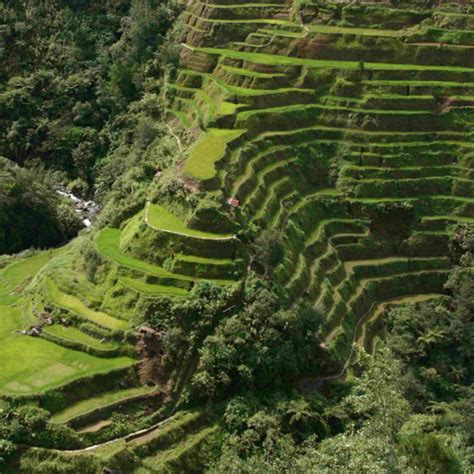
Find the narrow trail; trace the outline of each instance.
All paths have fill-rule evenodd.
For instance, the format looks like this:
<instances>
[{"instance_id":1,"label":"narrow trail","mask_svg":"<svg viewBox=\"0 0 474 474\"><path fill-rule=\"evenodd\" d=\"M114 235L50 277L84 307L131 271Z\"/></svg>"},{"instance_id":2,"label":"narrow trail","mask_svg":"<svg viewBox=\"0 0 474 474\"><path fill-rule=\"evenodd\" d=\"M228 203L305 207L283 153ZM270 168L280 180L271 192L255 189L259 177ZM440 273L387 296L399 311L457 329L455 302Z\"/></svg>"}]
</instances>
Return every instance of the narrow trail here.
<instances>
[{"instance_id":1,"label":"narrow trail","mask_svg":"<svg viewBox=\"0 0 474 474\"><path fill-rule=\"evenodd\" d=\"M302 380L298 384L301 390L310 392L318 390L326 382L335 381L344 377L351 363L357 348L357 340L360 328L367 322L367 318L377 306L384 306L392 304L396 305L398 304L408 303L407 298L420 298L419 301L425 301L444 296L431 294L426 296L426 299L422 298L423 295L406 295L384 301L374 301L369 308L357 322L354 329L351 345L351 349L340 370L334 374L322 377L306 378Z\"/></svg>"},{"instance_id":2,"label":"narrow trail","mask_svg":"<svg viewBox=\"0 0 474 474\"><path fill-rule=\"evenodd\" d=\"M177 142L180 153L181 152L183 151L183 146L181 140L178 135L175 134L169 124L166 124L166 126L168 129L170 133L175 139Z\"/></svg>"},{"instance_id":3,"label":"narrow trail","mask_svg":"<svg viewBox=\"0 0 474 474\"><path fill-rule=\"evenodd\" d=\"M170 421L177 410L175 408L169 416L165 419L147 428L142 429L137 431L121 437L115 438L106 442L101 443L93 445L88 447L75 450L62 450L56 449L50 451L66 454L74 454L89 453L103 447L109 446L115 443L122 441L126 442L134 440L146 435L155 430L165 425Z\"/></svg>"}]
</instances>

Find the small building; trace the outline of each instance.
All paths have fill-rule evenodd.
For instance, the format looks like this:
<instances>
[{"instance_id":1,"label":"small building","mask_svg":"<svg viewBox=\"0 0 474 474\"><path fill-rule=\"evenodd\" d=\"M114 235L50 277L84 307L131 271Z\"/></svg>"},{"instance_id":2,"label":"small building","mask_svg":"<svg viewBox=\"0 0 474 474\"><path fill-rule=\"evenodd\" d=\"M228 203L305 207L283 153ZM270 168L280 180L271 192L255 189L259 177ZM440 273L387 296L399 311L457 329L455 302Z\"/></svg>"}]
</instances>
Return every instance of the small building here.
<instances>
[{"instance_id":1,"label":"small building","mask_svg":"<svg viewBox=\"0 0 474 474\"><path fill-rule=\"evenodd\" d=\"M234 208L235 208L239 207L240 203L240 201L238 199L234 198L228 198L226 202L227 202L228 205Z\"/></svg>"}]
</instances>

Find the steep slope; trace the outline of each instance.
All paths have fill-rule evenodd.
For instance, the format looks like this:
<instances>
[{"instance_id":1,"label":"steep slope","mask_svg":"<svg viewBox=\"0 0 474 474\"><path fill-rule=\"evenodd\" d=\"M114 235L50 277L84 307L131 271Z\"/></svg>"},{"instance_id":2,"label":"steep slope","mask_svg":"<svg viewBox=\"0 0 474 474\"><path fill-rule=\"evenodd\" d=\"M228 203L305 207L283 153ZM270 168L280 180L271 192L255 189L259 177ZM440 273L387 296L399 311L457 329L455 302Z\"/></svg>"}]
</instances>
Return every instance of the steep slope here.
<instances>
[{"instance_id":1,"label":"steep slope","mask_svg":"<svg viewBox=\"0 0 474 474\"><path fill-rule=\"evenodd\" d=\"M184 173L210 192L238 200L241 227L256 226L257 230L276 229L285 237L285 258L276 268L273 276L287 289L292 304L302 301L324 308L328 314L320 334L341 361L350 349L355 325L374 305L395 298L441 292L450 264L446 256L446 228L456 222L473 221L472 136L474 74L472 55L471 16L460 9L455 21L449 8L427 9L370 5L363 7L325 2L229 4L221 2L191 3L185 15L187 27L170 111L176 117L175 128L197 122L203 130L198 140L208 140L212 134L246 130L226 143L225 149L207 150L205 161L196 146L185 156ZM406 235L391 235L390 219L375 230L373 223L383 211L395 215L402 203L415 213L414 223ZM408 221L409 211L399 222Z\"/></svg>"},{"instance_id":2,"label":"steep slope","mask_svg":"<svg viewBox=\"0 0 474 474\"><path fill-rule=\"evenodd\" d=\"M157 169L144 208L117 227L105 227L50 262L34 283L27 302L38 313L51 313L71 323L45 327L43 337L60 345L119 362L118 357L134 355L130 346L138 340L132 331L143 323L164 321L209 287L232 295L216 311L221 319L234 313L242 283L251 271L260 271L252 246L258 236L273 231L282 240L283 255L271 265L271 278L283 289L282 301L296 312L311 306L325 316L318 333L319 346L332 361L325 376L337 375L351 357L353 341L370 348L384 306L430 299L441 294L452 263L447 256L448 232L451 224L474 221L473 155L474 91L474 24L471 14L459 6L453 14L450 5L420 8L411 2L394 7L389 4L349 5L337 2L252 2L236 1L188 2L182 16L183 30L179 67L167 85L169 131L177 144L177 159L168 169ZM49 407L57 422L64 422L88 434L87 443L97 442L113 408L126 411L129 404L148 396L173 405L187 385L199 362L201 339L196 338L176 356L174 371L164 377L157 391L140 389L131 358L126 362L127 377L116 373L102 386L74 393L82 377L76 373L61 406ZM93 452L94 463L107 463L126 448L136 457L135 472L159 472L182 469L216 429L193 421L191 414L184 433L178 419L178 435L155 445L151 439L162 434L161 428L144 440L145 450L137 440L122 438ZM206 337L217 323L205 313L217 299L210 289L199 308ZM164 410L150 418L154 422L169 412ZM89 264L94 267L93 278L88 278ZM183 438L183 454L175 448ZM33 451L32 459L46 455Z\"/></svg>"}]
</instances>

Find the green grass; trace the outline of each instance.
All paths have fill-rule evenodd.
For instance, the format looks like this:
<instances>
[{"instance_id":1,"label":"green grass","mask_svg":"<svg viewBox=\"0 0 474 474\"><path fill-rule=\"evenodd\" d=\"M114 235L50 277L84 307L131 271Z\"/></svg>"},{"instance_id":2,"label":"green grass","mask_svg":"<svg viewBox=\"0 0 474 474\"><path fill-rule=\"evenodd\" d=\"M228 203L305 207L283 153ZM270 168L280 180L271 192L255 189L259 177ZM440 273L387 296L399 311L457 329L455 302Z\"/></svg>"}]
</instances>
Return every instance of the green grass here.
<instances>
[{"instance_id":1,"label":"green grass","mask_svg":"<svg viewBox=\"0 0 474 474\"><path fill-rule=\"evenodd\" d=\"M24 259L18 261L11 264L4 268L0 275L1 277L10 287L15 288L29 278L35 275L51 259L58 254L59 254L62 249L57 249L40 253L40 254Z\"/></svg>"},{"instance_id":2,"label":"green grass","mask_svg":"<svg viewBox=\"0 0 474 474\"><path fill-rule=\"evenodd\" d=\"M109 350L113 350L117 348L116 344L105 342L102 343L97 339L89 335L84 333L78 329L71 326L67 327L60 325L54 325L50 326L47 326L44 330L45 333L50 334L55 337L59 338L63 340L81 344L92 348L106 351Z\"/></svg>"},{"instance_id":3,"label":"green grass","mask_svg":"<svg viewBox=\"0 0 474 474\"><path fill-rule=\"evenodd\" d=\"M467 217L452 215L439 215L437 216L426 216L422 218L422 221L443 220L444 220L463 223L474 223L474 217Z\"/></svg>"},{"instance_id":4,"label":"green grass","mask_svg":"<svg viewBox=\"0 0 474 474\"><path fill-rule=\"evenodd\" d=\"M40 338L35 338L19 334L16 332L23 329L23 307L0 307L0 358L2 365L0 372L0 393L7 395L29 395L41 392L61 385L79 378L120 368L129 366L134 363L133 359L125 357L102 359L80 352L68 349Z\"/></svg>"},{"instance_id":5,"label":"green grass","mask_svg":"<svg viewBox=\"0 0 474 474\"><path fill-rule=\"evenodd\" d=\"M203 132L201 136L190 150L189 155L186 161L184 169L185 173L200 180L212 179L216 174L215 163L222 158L228 143L242 135L246 131L242 130L236 130L214 129L210 128L207 132Z\"/></svg>"},{"instance_id":6,"label":"green grass","mask_svg":"<svg viewBox=\"0 0 474 474\"><path fill-rule=\"evenodd\" d=\"M314 90L306 88L285 87L268 89L260 89L253 87L241 87L230 84L212 74L182 69L181 71L186 74L194 76L200 76L206 78L214 83L227 94L246 97L254 97L281 94L285 94L293 92L314 94ZM182 87L182 89L190 89L188 88Z\"/></svg>"},{"instance_id":7,"label":"green grass","mask_svg":"<svg viewBox=\"0 0 474 474\"><path fill-rule=\"evenodd\" d=\"M349 70L360 69L360 62L356 61L323 60L311 59L306 59L281 55L249 52L220 48L201 48L195 47L193 51L214 55L218 55L232 59L248 61L258 64L280 66L305 66L309 68L323 68ZM418 71L438 71L467 72L474 73L474 68L458 66L447 66L429 65L407 64L364 62L364 68L370 70L386 70L395 71L399 70Z\"/></svg>"},{"instance_id":8,"label":"green grass","mask_svg":"<svg viewBox=\"0 0 474 474\"><path fill-rule=\"evenodd\" d=\"M179 218L163 207L156 204L149 204L147 208L147 219L149 224L155 228L167 232L175 233L199 239L217 240L221 239L232 238L233 234L218 234L196 230L187 227L185 223Z\"/></svg>"},{"instance_id":9,"label":"green grass","mask_svg":"<svg viewBox=\"0 0 474 474\"><path fill-rule=\"evenodd\" d=\"M251 77L265 79L272 79L278 77L285 77L285 74L281 73L265 73L256 71L248 70L227 65L221 65L220 67L224 70L230 73L235 75L239 75L247 77Z\"/></svg>"},{"instance_id":10,"label":"green grass","mask_svg":"<svg viewBox=\"0 0 474 474\"><path fill-rule=\"evenodd\" d=\"M155 284L150 284L138 279L134 278L124 277L120 277L119 281L123 284L136 292L151 296L156 296L163 295L167 296L184 297L188 295L188 291L185 289L172 286L168 286Z\"/></svg>"},{"instance_id":11,"label":"green grass","mask_svg":"<svg viewBox=\"0 0 474 474\"><path fill-rule=\"evenodd\" d=\"M364 28L334 26L318 24L313 25L307 25L308 30L313 33L338 34L358 35L365 36L392 37L399 37L404 34L403 30L390 30L386 29Z\"/></svg>"},{"instance_id":12,"label":"green grass","mask_svg":"<svg viewBox=\"0 0 474 474\"><path fill-rule=\"evenodd\" d=\"M47 264L49 260L60 253L64 249L56 249L40 253L36 255L15 261L0 271L0 305L6 306L17 302L22 296L20 291L29 281L32 278Z\"/></svg>"},{"instance_id":13,"label":"green grass","mask_svg":"<svg viewBox=\"0 0 474 474\"><path fill-rule=\"evenodd\" d=\"M159 266L153 265L130 256L123 253L120 248L120 238L121 232L119 229L109 228L103 228L98 234L95 240L97 250L100 254L121 266L159 277L172 277L172 274Z\"/></svg>"},{"instance_id":14,"label":"green grass","mask_svg":"<svg viewBox=\"0 0 474 474\"><path fill-rule=\"evenodd\" d=\"M216 258L212 258L202 257L190 255L177 254L176 259L186 262L199 264L210 265L229 265L233 264L233 259Z\"/></svg>"},{"instance_id":15,"label":"green grass","mask_svg":"<svg viewBox=\"0 0 474 474\"><path fill-rule=\"evenodd\" d=\"M128 328L128 323L118 319L99 311L96 311L86 306L84 303L74 296L63 293L54 283L51 279L47 279L45 283L48 295L52 302L56 305L72 312L86 319L106 328L114 330L124 330Z\"/></svg>"},{"instance_id":16,"label":"green grass","mask_svg":"<svg viewBox=\"0 0 474 474\"><path fill-rule=\"evenodd\" d=\"M216 425L207 427L195 433L190 434L178 444L168 449L161 451L154 456L148 457L143 460L143 465L147 468L144 470L139 470L137 474L149 472L148 469L152 472L180 472L179 468L181 459L191 452L193 456L198 456L198 452L201 448L206 439L214 435L219 432L219 427Z\"/></svg>"},{"instance_id":17,"label":"green grass","mask_svg":"<svg viewBox=\"0 0 474 474\"><path fill-rule=\"evenodd\" d=\"M118 265L138 271L147 274L161 278L171 279L185 281L211 281L218 284L224 284L231 283L231 281L225 280L207 279L190 277L185 275L175 274L168 271L163 268L132 257L122 252L119 245L121 232L119 229L105 228L100 231L95 240L96 246L98 252Z\"/></svg>"},{"instance_id":18,"label":"green grass","mask_svg":"<svg viewBox=\"0 0 474 474\"><path fill-rule=\"evenodd\" d=\"M240 108L245 107L245 105L243 104L235 104L230 102L224 101L220 103L220 104L218 112L218 115L223 116L235 114L238 110Z\"/></svg>"},{"instance_id":19,"label":"green grass","mask_svg":"<svg viewBox=\"0 0 474 474\"><path fill-rule=\"evenodd\" d=\"M77 417L88 413L94 410L106 407L125 400L136 397L149 394L157 389L154 387L135 387L122 390L104 393L99 396L83 400L69 407L65 410L56 414L52 418L53 423L65 423Z\"/></svg>"},{"instance_id":20,"label":"green grass","mask_svg":"<svg viewBox=\"0 0 474 474\"><path fill-rule=\"evenodd\" d=\"M367 334L367 326L377 320L385 311L389 307L395 305L406 305L415 304L432 300L442 298L443 294L432 293L434 294L426 294L402 296L383 301L374 306L363 318L356 338L357 343L363 348L365 346Z\"/></svg>"}]
</instances>

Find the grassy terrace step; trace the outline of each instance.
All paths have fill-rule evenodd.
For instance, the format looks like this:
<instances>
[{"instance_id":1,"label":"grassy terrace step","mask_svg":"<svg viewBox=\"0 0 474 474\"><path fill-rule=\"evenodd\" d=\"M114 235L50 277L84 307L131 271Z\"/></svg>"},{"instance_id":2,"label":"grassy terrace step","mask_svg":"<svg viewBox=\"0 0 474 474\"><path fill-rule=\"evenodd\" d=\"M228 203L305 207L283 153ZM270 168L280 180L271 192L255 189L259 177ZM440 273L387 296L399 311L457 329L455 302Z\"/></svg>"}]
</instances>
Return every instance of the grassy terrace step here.
<instances>
[{"instance_id":1,"label":"grassy terrace step","mask_svg":"<svg viewBox=\"0 0 474 474\"><path fill-rule=\"evenodd\" d=\"M408 295L390 299L379 303L373 306L370 311L366 314L360 322L358 328L356 335L356 342L368 352L372 354L372 346L371 341L368 340L373 327L389 307L410 304L415 304L441 298L442 294L433 293L433 294Z\"/></svg>"},{"instance_id":2,"label":"grassy terrace step","mask_svg":"<svg viewBox=\"0 0 474 474\"><path fill-rule=\"evenodd\" d=\"M176 254L173 259L171 267L172 271L193 276L211 278L232 278L238 271L238 267L237 262L231 259L219 258L211 258L187 255L180 254Z\"/></svg>"},{"instance_id":3,"label":"grassy terrace step","mask_svg":"<svg viewBox=\"0 0 474 474\"><path fill-rule=\"evenodd\" d=\"M290 170L289 166L295 159L294 157L293 160L285 161L285 160L277 162L267 167L261 172L257 174L255 185L249 190L248 194L237 194L237 196L242 202L242 207L248 216L256 215L259 209L264 209L265 205L265 199L269 198L271 193L272 187L276 186L276 183L289 178L288 173Z\"/></svg>"},{"instance_id":4,"label":"grassy terrace step","mask_svg":"<svg viewBox=\"0 0 474 474\"><path fill-rule=\"evenodd\" d=\"M239 137L246 131L244 130L209 129L207 132L203 133L190 150L189 155L185 163L184 172L199 180L211 180L216 174L215 164L224 154L227 144Z\"/></svg>"},{"instance_id":5,"label":"grassy terrace step","mask_svg":"<svg viewBox=\"0 0 474 474\"><path fill-rule=\"evenodd\" d=\"M378 166L366 166L346 165L343 169L343 175L351 178L355 180L362 179L392 179L415 178L423 178L439 176L457 176L463 168L455 165L435 166L403 166L392 168L394 167Z\"/></svg>"},{"instance_id":6,"label":"grassy terrace step","mask_svg":"<svg viewBox=\"0 0 474 474\"><path fill-rule=\"evenodd\" d=\"M88 307L81 301L77 298L71 295L62 292L55 284L52 279L47 278L45 283L47 294L52 303L57 306L70 311L81 318L85 319L105 328L113 330L126 330L130 325L125 321L121 320L99 311L96 311Z\"/></svg>"},{"instance_id":7,"label":"grassy terrace step","mask_svg":"<svg viewBox=\"0 0 474 474\"><path fill-rule=\"evenodd\" d=\"M163 268L135 258L122 252L119 244L121 231L119 229L105 228L100 231L95 240L96 248L101 255L110 260L118 266L127 268L156 277L163 282L163 286L172 286L182 287L179 282L185 282L184 287L188 287L191 281L212 281L216 283L223 284L232 283L229 280L196 278L185 275L176 274L168 271Z\"/></svg>"},{"instance_id":8,"label":"grassy terrace step","mask_svg":"<svg viewBox=\"0 0 474 474\"><path fill-rule=\"evenodd\" d=\"M360 69L360 62L356 61L348 61L326 60L306 59L280 55L237 51L231 49L219 48L194 47L187 45L186 47L196 52L212 55L216 55L232 59L241 60L261 64L273 66L304 66L310 68L323 68L347 70L355 70ZM438 65L434 66L411 64L381 63L374 62L364 62L364 70L409 71L430 71L461 72L474 73L474 69L467 67L444 66Z\"/></svg>"},{"instance_id":9,"label":"grassy terrace step","mask_svg":"<svg viewBox=\"0 0 474 474\"><path fill-rule=\"evenodd\" d=\"M194 99L190 99L177 96L176 95L175 100L184 104L185 104L183 108L182 106L177 107L181 110L186 110L187 107L189 107L188 111L196 122L204 121L204 112Z\"/></svg>"},{"instance_id":10,"label":"grassy terrace step","mask_svg":"<svg viewBox=\"0 0 474 474\"><path fill-rule=\"evenodd\" d=\"M286 74L280 72L270 73L261 72L227 65L223 64L219 67L230 74L237 75L252 78L262 79L266 79L285 78Z\"/></svg>"},{"instance_id":11,"label":"grassy terrace step","mask_svg":"<svg viewBox=\"0 0 474 474\"><path fill-rule=\"evenodd\" d=\"M197 230L187 227L185 223L179 218L163 207L156 204L148 203L146 208L145 217L147 223L157 230L186 236L192 238L210 240L230 240L236 237L232 234L219 234Z\"/></svg>"},{"instance_id":12,"label":"grassy terrace step","mask_svg":"<svg viewBox=\"0 0 474 474\"><path fill-rule=\"evenodd\" d=\"M310 33L321 34L332 34L347 35L364 36L387 37L393 37L391 38L401 37L406 33L402 30L395 30L371 28L353 27L333 26L322 24L307 24L304 29ZM263 30L278 35L287 36L288 31L279 29L265 29Z\"/></svg>"},{"instance_id":13,"label":"grassy terrace step","mask_svg":"<svg viewBox=\"0 0 474 474\"><path fill-rule=\"evenodd\" d=\"M314 220L317 222L316 227L309 232L303 245L303 249L302 254L308 261L306 268L299 261L299 267L295 267L295 257L289 251L285 260L287 261L286 265L287 273L285 278L280 277L285 285L293 295L298 287L303 291L311 285L313 281L307 281L307 285L303 286L300 281L303 277L302 272L308 272L311 280L317 275L320 280L323 276L322 271L328 268L320 265L324 256L328 256L328 247L331 247L330 242L331 238L337 235L351 231L355 233L358 229L360 234L351 234L354 235L364 235L364 221L346 218L322 218Z\"/></svg>"},{"instance_id":14,"label":"grassy terrace step","mask_svg":"<svg viewBox=\"0 0 474 474\"><path fill-rule=\"evenodd\" d=\"M325 246L324 254L323 252L311 262L309 268L310 280L305 288L289 287L290 291L296 296L305 292L307 293L309 301L313 303L313 307L317 305L316 302L320 299L325 281L331 281L332 275L336 275L335 271L340 262L337 253L332 246L328 245Z\"/></svg>"},{"instance_id":15,"label":"grassy terrace step","mask_svg":"<svg viewBox=\"0 0 474 474\"><path fill-rule=\"evenodd\" d=\"M303 253L298 256L297 263L289 280L285 285L290 297L293 299L300 297L305 293L313 300L317 299L325 278L333 284L340 279L344 277L344 268L341 263L334 248L330 243L332 238L343 234L336 233L330 236L326 236L318 241L306 247ZM339 221L333 220L331 224L347 225L349 227L349 222ZM318 249L311 249L317 245Z\"/></svg>"},{"instance_id":16,"label":"grassy terrace step","mask_svg":"<svg viewBox=\"0 0 474 474\"><path fill-rule=\"evenodd\" d=\"M350 261L344 263L348 275L352 274L357 278L361 278L374 275L379 276L383 276L388 271L394 270L397 271L403 267L403 274L411 270L416 271L428 267L431 269L442 269L451 267L451 263L448 257L430 258L419 257L415 258L397 257L389 257L381 259L370 259Z\"/></svg>"},{"instance_id":17,"label":"grassy terrace step","mask_svg":"<svg viewBox=\"0 0 474 474\"><path fill-rule=\"evenodd\" d=\"M289 120L283 129L281 125L272 122L271 128L257 134L253 139L249 132L250 143L257 144L266 144L267 147L283 145L288 146L296 146L303 142L316 141L322 143L332 143L336 141L347 146L350 153L352 147L354 156L363 154L375 153L378 149L384 155L397 153L418 151L426 153L440 150L445 151L452 151L462 148L472 149L473 145L470 141L470 135L464 132L448 131L395 131L361 130L330 126L314 123L316 121L311 119L312 123L302 126ZM239 154L234 153L231 162L239 162ZM286 129L291 124L294 128Z\"/></svg>"},{"instance_id":18,"label":"grassy terrace step","mask_svg":"<svg viewBox=\"0 0 474 474\"><path fill-rule=\"evenodd\" d=\"M186 437L188 433L192 432L201 427L205 420L203 412L197 411L183 411L175 414L160 426L148 432L129 441L128 444L132 450L141 457L149 456L158 451L165 449Z\"/></svg>"},{"instance_id":19,"label":"grassy terrace step","mask_svg":"<svg viewBox=\"0 0 474 474\"><path fill-rule=\"evenodd\" d=\"M66 409L53 415L52 420L55 423L68 423L72 421L76 418L81 417L95 411L119 404L134 398L140 397L154 393L157 389L154 387L133 387L127 389L104 393L99 396L80 401L70 406Z\"/></svg>"},{"instance_id":20,"label":"grassy terrace step","mask_svg":"<svg viewBox=\"0 0 474 474\"><path fill-rule=\"evenodd\" d=\"M196 411L180 411L154 426L137 433L129 435L111 442L93 447L88 449L89 454L99 459L103 462L116 458L120 461L120 457L126 451L133 451L133 453L141 458L152 455L159 451L161 452L173 445L177 444L189 434L194 432L202 426L205 421L202 412ZM77 451L69 451L64 454L67 456L73 456L84 453L81 449Z\"/></svg>"},{"instance_id":21,"label":"grassy terrace step","mask_svg":"<svg viewBox=\"0 0 474 474\"><path fill-rule=\"evenodd\" d=\"M457 154L454 150L444 151L425 151L413 153L399 152L401 153L377 153L365 151L359 152L352 152L345 155L343 159L347 162L347 166L353 166L359 168L367 168L371 169L380 168L392 169L394 173L397 168L413 168L420 167L429 170L433 168L450 166L460 169L457 165Z\"/></svg>"},{"instance_id":22,"label":"grassy terrace step","mask_svg":"<svg viewBox=\"0 0 474 474\"><path fill-rule=\"evenodd\" d=\"M323 303L328 307L332 309L328 316L330 318L344 310L347 301L351 300L354 291L358 292L357 281L367 278L381 278L391 274L415 272L426 270L437 270L450 268L451 264L447 257L420 257L416 258L398 257L387 257L383 258L341 262L345 270L340 272L341 277L335 282L331 281L332 287L327 287L325 293L319 303Z\"/></svg>"},{"instance_id":23,"label":"grassy terrace step","mask_svg":"<svg viewBox=\"0 0 474 474\"><path fill-rule=\"evenodd\" d=\"M447 194L453 191L453 188L459 180L451 177L436 177L416 178L382 179L353 180L347 179L344 181L346 185L353 185L354 193L357 197L381 197L381 198L398 196L403 197L416 197L420 192L436 194ZM463 193L467 196L474 193L468 191L467 187Z\"/></svg>"},{"instance_id":24,"label":"grassy terrace step","mask_svg":"<svg viewBox=\"0 0 474 474\"><path fill-rule=\"evenodd\" d=\"M424 269L421 264L419 268L413 267L413 270L400 268L392 263L388 263L387 270L389 275L384 274L380 269L375 270L376 276L368 276L356 279L356 285L351 289L350 294L341 294L343 282L337 291L338 295L334 300L333 306L322 331L325 335L325 342L328 343L335 337L339 330L339 326L344 317L352 312L356 302L361 298L368 285L372 283L379 284L383 282L402 281L415 277L423 278L424 275L448 275L449 271L449 264L441 262L437 265L433 264ZM417 259L426 261L431 259ZM373 265L377 265L375 259Z\"/></svg>"},{"instance_id":25,"label":"grassy terrace step","mask_svg":"<svg viewBox=\"0 0 474 474\"><path fill-rule=\"evenodd\" d=\"M140 279L127 277L121 276L123 277L119 277L119 281L124 285L129 288L139 293L150 296L159 296L184 297L188 295L188 290L182 288L149 283Z\"/></svg>"},{"instance_id":26,"label":"grassy terrace step","mask_svg":"<svg viewBox=\"0 0 474 474\"><path fill-rule=\"evenodd\" d=\"M98 339L87 334L72 326L68 326L68 327L56 324L57 325L46 326L43 330L43 336L50 337L53 341L58 343L67 347L68 344L82 346L87 353L87 349L92 349L97 355L111 353L115 353L119 347L118 344L104 341L103 343Z\"/></svg>"},{"instance_id":27,"label":"grassy terrace step","mask_svg":"<svg viewBox=\"0 0 474 474\"><path fill-rule=\"evenodd\" d=\"M47 264L49 260L60 253L64 249L58 249L39 253L40 254L18 260L8 265L0 271L0 306L4 306L12 304L18 301L22 295L21 291L38 272Z\"/></svg>"},{"instance_id":28,"label":"grassy terrace step","mask_svg":"<svg viewBox=\"0 0 474 474\"><path fill-rule=\"evenodd\" d=\"M237 122L241 125L246 124L249 118L259 115L279 115L295 113L302 114L320 113L326 111L333 113L341 112L350 113L357 113L363 115L371 115L383 117L402 116L413 116L422 118L431 116L435 117L436 115L429 111L425 110L401 110L395 109L391 110L373 109L366 109L333 105L317 104L294 104L290 105L274 107L263 109L257 109L242 111L237 113Z\"/></svg>"},{"instance_id":29,"label":"grassy terrace step","mask_svg":"<svg viewBox=\"0 0 474 474\"><path fill-rule=\"evenodd\" d=\"M289 210L299 198L301 194L296 190L291 190L282 195L281 194L279 205L277 210L271 221L270 226L273 228L281 228L283 224L283 220L287 214Z\"/></svg>"},{"instance_id":30,"label":"grassy terrace step","mask_svg":"<svg viewBox=\"0 0 474 474\"><path fill-rule=\"evenodd\" d=\"M235 19L235 14L233 11L233 18L224 19L216 18L197 17L197 16L187 11L187 15L197 18L200 22L209 24L214 25L233 25L253 25L251 24L260 25L258 24L266 25L276 25L293 24L287 20L282 20L270 18L244 18L240 17Z\"/></svg>"},{"instance_id":31,"label":"grassy terrace step","mask_svg":"<svg viewBox=\"0 0 474 474\"><path fill-rule=\"evenodd\" d=\"M255 180L257 175L262 171L264 167L269 165L279 160L281 156L285 154L290 148L284 145L272 146L264 150L254 154L246 163L243 174L240 174L233 182L230 195L238 197L242 200L242 196L245 194L244 190L250 187Z\"/></svg>"},{"instance_id":32,"label":"grassy terrace step","mask_svg":"<svg viewBox=\"0 0 474 474\"><path fill-rule=\"evenodd\" d=\"M171 472L192 472L200 463L204 463L207 458L205 446L208 439L219 432L219 426L210 426L186 437L181 443L152 457L145 458L142 463L145 467L145 471L139 468L134 472L137 474L144 474L150 472L156 473Z\"/></svg>"},{"instance_id":33,"label":"grassy terrace step","mask_svg":"<svg viewBox=\"0 0 474 474\"><path fill-rule=\"evenodd\" d=\"M306 99L311 100L315 93L313 89L306 88L284 87L275 87L271 89L261 89L244 87L232 85L212 74L195 71L187 69L181 69L180 72L186 75L193 76L199 76L207 79L215 84L225 93L233 96L252 97L278 95L285 95L293 93L297 93L299 96L309 94ZM252 71L247 71L248 75ZM235 71L236 67L231 70Z\"/></svg>"},{"instance_id":34,"label":"grassy terrace step","mask_svg":"<svg viewBox=\"0 0 474 474\"><path fill-rule=\"evenodd\" d=\"M186 128L192 128L192 123L185 113L181 112L181 111L168 108L166 111L168 113L175 117L177 119L178 119L182 126Z\"/></svg>"},{"instance_id":35,"label":"grassy terrace step","mask_svg":"<svg viewBox=\"0 0 474 474\"><path fill-rule=\"evenodd\" d=\"M275 218L282 206L282 201L281 197L288 193L292 190L293 186L291 179L287 176L286 176L272 183L268 188L268 192L265 199L258 208L256 208L251 218L251 221L263 226L268 222L272 222Z\"/></svg>"},{"instance_id":36,"label":"grassy terrace step","mask_svg":"<svg viewBox=\"0 0 474 474\"><path fill-rule=\"evenodd\" d=\"M344 106L362 110L367 109L389 109L403 111L420 110L426 110L437 111L437 103L435 99L432 95L414 95L377 93L368 93L360 97L350 97L329 95L321 97L321 102L329 106ZM451 96L450 98L455 98Z\"/></svg>"},{"instance_id":37,"label":"grassy terrace step","mask_svg":"<svg viewBox=\"0 0 474 474\"><path fill-rule=\"evenodd\" d=\"M447 225L466 224L470 224L474 223L474 217L470 217L451 215L441 215L439 216L423 216L421 222L420 227L424 229L431 230L435 230L440 228L440 227L444 229Z\"/></svg>"},{"instance_id":38,"label":"grassy terrace step","mask_svg":"<svg viewBox=\"0 0 474 474\"><path fill-rule=\"evenodd\" d=\"M404 199L408 201L414 201L412 202L427 200L439 200L452 201L453 203L466 204L470 204L474 203L474 198L468 198L457 196L446 195L438 194L425 194L415 197L409 197L405 198L399 197L391 197L369 198L362 197L360 198L353 198L351 197L347 198L348 201L356 203L363 203L370 204L380 202L396 202Z\"/></svg>"},{"instance_id":39,"label":"grassy terrace step","mask_svg":"<svg viewBox=\"0 0 474 474\"><path fill-rule=\"evenodd\" d=\"M368 86L374 87L381 86L383 87L388 86L395 86L399 87L401 86L406 89L406 87L416 87L438 88L446 89L453 88L474 88L474 82L461 82L451 81L429 80L379 80L375 79L373 80L362 80L361 84Z\"/></svg>"},{"instance_id":40,"label":"grassy terrace step","mask_svg":"<svg viewBox=\"0 0 474 474\"><path fill-rule=\"evenodd\" d=\"M0 311L2 323L0 327L0 355L2 362L2 369L0 373L0 395L28 395L37 394L66 384L80 378L102 373L106 373L114 369L129 367L135 363L133 359L126 357L106 358L98 358L79 351L71 350L40 338L34 338L20 334L20 330L24 329L23 320L23 309L20 305L16 307L0 307Z\"/></svg>"}]
</instances>

